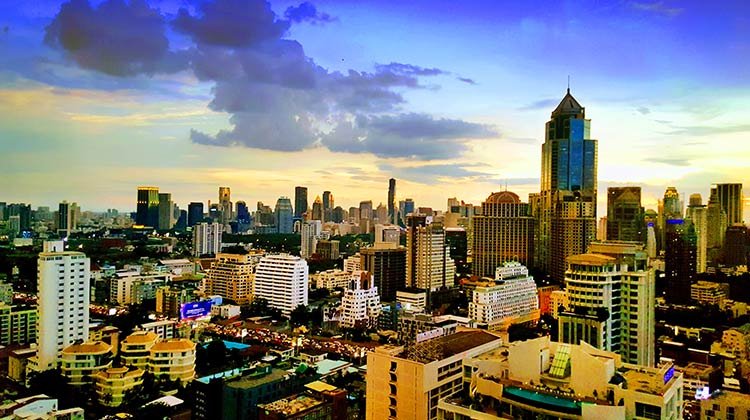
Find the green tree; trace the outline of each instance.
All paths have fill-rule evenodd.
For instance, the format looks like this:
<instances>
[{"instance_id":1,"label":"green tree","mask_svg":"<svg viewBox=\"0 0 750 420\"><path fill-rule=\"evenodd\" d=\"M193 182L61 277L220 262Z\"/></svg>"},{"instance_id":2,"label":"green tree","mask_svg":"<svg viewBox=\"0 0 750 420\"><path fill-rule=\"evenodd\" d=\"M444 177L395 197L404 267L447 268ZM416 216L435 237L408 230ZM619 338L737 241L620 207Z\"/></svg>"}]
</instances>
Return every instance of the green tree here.
<instances>
[{"instance_id":1,"label":"green tree","mask_svg":"<svg viewBox=\"0 0 750 420\"><path fill-rule=\"evenodd\" d=\"M298 305L290 314L290 323L294 326L308 325L310 321L310 313L308 307L304 305Z\"/></svg>"}]
</instances>

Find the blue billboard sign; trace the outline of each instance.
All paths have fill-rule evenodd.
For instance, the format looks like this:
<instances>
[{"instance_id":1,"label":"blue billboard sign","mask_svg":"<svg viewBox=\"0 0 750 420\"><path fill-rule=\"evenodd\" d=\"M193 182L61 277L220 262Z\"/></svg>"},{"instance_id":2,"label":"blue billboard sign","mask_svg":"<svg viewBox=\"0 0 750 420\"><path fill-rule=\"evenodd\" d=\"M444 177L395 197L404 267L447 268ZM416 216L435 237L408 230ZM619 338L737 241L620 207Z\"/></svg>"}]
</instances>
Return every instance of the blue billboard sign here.
<instances>
[{"instance_id":1,"label":"blue billboard sign","mask_svg":"<svg viewBox=\"0 0 750 420\"><path fill-rule=\"evenodd\" d=\"M210 316L212 304L213 302L210 300L203 300L205 301L191 302L181 305L180 310L180 320L201 318L203 317Z\"/></svg>"}]
</instances>

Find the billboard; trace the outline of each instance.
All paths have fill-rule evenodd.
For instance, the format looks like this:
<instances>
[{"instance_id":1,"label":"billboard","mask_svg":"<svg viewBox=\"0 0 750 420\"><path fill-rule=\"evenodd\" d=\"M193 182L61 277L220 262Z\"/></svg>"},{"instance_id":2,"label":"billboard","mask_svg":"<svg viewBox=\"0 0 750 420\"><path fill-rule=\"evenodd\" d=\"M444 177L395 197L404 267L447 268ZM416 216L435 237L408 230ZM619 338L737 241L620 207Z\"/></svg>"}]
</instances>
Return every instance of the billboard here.
<instances>
[{"instance_id":1,"label":"billboard","mask_svg":"<svg viewBox=\"0 0 750 420\"><path fill-rule=\"evenodd\" d=\"M211 312L211 308L213 303L211 300L206 300L202 301L185 303L180 306L180 320L193 319L205 317L210 316Z\"/></svg>"}]
</instances>

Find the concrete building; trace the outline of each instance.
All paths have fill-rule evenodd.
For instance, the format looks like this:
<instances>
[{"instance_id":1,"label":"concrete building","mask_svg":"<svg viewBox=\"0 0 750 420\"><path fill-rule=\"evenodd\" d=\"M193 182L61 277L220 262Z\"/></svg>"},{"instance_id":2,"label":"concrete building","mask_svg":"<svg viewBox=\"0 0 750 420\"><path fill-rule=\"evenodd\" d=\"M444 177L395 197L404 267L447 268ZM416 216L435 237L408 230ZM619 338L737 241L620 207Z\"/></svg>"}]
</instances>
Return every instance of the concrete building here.
<instances>
[{"instance_id":1,"label":"concrete building","mask_svg":"<svg viewBox=\"0 0 750 420\"><path fill-rule=\"evenodd\" d=\"M344 328L372 329L376 328L381 306L377 288L374 284L373 276L368 272L364 271L352 273L350 282L343 294L340 307L340 314L339 327Z\"/></svg>"},{"instance_id":2,"label":"concrete building","mask_svg":"<svg viewBox=\"0 0 750 420\"><path fill-rule=\"evenodd\" d=\"M744 224L743 211L743 185L740 183L721 183L711 186L712 193L715 191L717 199L727 217L727 226L731 226L735 224Z\"/></svg>"},{"instance_id":3,"label":"concrete building","mask_svg":"<svg viewBox=\"0 0 750 420\"><path fill-rule=\"evenodd\" d=\"M38 312L37 307L25 306L18 305L12 306L0 301L0 345L26 345L36 343L37 339L37 322Z\"/></svg>"},{"instance_id":4,"label":"concrete building","mask_svg":"<svg viewBox=\"0 0 750 420\"><path fill-rule=\"evenodd\" d=\"M158 197L159 199L159 203L158 207L159 215L158 230L167 230L171 229L174 225L175 221L174 214L174 204L171 197L171 193L159 193Z\"/></svg>"},{"instance_id":5,"label":"concrete building","mask_svg":"<svg viewBox=\"0 0 750 420\"><path fill-rule=\"evenodd\" d=\"M656 368L622 362L618 354L599 350L585 343L574 345L552 342L548 336L525 341L518 341L465 358L459 372L464 372L464 391L438 401L438 419L463 419L530 418L609 420L644 419L678 420L683 418L683 377L671 364Z\"/></svg>"},{"instance_id":6,"label":"concrete building","mask_svg":"<svg viewBox=\"0 0 750 420\"><path fill-rule=\"evenodd\" d=\"M711 398L700 401L700 418L707 420L726 420L730 419L739 420L750 420L750 399L747 394L730 391L721 391L711 395Z\"/></svg>"},{"instance_id":7,"label":"concrete building","mask_svg":"<svg viewBox=\"0 0 750 420\"><path fill-rule=\"evenodd\" d=\"M724 306L724 302L727 297L723 286L719 283L704 281L699 281L691 285L691 298L693 301L708 305L716 305L723 308Z\"/></svg>"},{"instance_id":8,"label":"concrete building","mask_svg":"<svg viewBox=\"0 0 750 420\"><path fill-rule=\"evenodd\" d=\"M125 397L129 393L139 389L143 384L144 369L122 367L110 367L93 374L94 387L99 404L110 407L117 407L121 405Z\"/></svg>"},{"instance_id":9,"label":"concrete building","mask_svg":"<svg viewBox=\"0 0 750 420\"><path fill-rule=\"evenodd\" d=\"M344 271L353 272L362 270L362 266L361 257L360 253L356 253L355 255L345 258L343 266Z\"/></svg>"},{"instance_id":10,"label":"concrete building","mask_svg":"<svg viewBox=\"0 0 750 420\"><path fill-rule=\"evenodd\" d=\"M695 228L689 220L677 219L667 219L665 227L665 273L667 286L665 298L669 304L690 304L690 289L697 271L697 238Z\"/></svg>"},{"instance_id":11,"label":"concrete building","mask_svg":"<svg viewBox=\"0 0 750 420\"><path fill-rule=\"evenodd\" d=\"M690 194L689 203L686 210L686 218L694 227L696 235L696 272L701 273L706 271L708 252L708 214L707 207L702 204L702 200L700 194Z\"/></svg>"},{"instance_id":12,"label":"concrete building","mask_svg":"<svg viewBox=\"0 0 750 420\"><path fill-rule=\"evenodd\" d=\"M207 295L218 295L239 305L249 304L252 301L255 276L255 270L264 254L261 252L252 252L247 254L233 254L221 253L217 254L216 261L212 262L204 280L204 290Z\"/></svg>"},{"instance_id":13,"label":"concrete building","mask_svg":"<svg viewBox=\"0 0 750 420\"><path fill-rule=\"evenodd\" d=\"M506 262L496 269L495 281L477 285L471 294L471 300L469 304L469 317L475 321L481 327L491 330L507 329L511 324L533 323L539 320L540 315L537 288L533 278L529 275L526 267L517 262Z\"/></svg>"},{"instance_id":14,"label":"concrete building","mask_svg":"<svg viewBox=\"0 0 750 420\"><path fill-rule=\"evenodd\" d=\"M223 304L225 305L220 305L212 306L211 311L211 316L218 316L222 317L226 319L230 319L236 317L238 317L241 313L241 306L236 305Z\"/></svg>"},{"instance_id":15,"label":"concrete building","mask_svg":"<svg viewBox=\"0 0 750 420\"><path fill-rule=\"evenodd\" d=\"M153 373L157 378L166 377L173 381L177 381L186 384L194 378L195 374L196 344L187 339L169 339L171 340L160 341L151 346L147 367L147 371Z\"/></svg>"},{"instance_id":16,"label":"concrete building","mask_svg":"<svg viewBox=\"0 0 750 420\"><path fill-rule=\"evenodd\" d=\"M162 320L142 324L137 328L140 330L153 332L158 338L162 340L166 340L174 338L180 336L180 332L178 329L178 324L176 320Z\"/></svg>"},{"instance_id":17,"label":"concrete building","mask_svg":"<svg viewBox=\"0 0 750 420\"><path fill-rule=\"evenodd\" d=\"M161 286L156 291L156 312L159 314L165 315L171 318L180 318L180 310L182 305L196 300L195 291L194 289L176 287L174 286Z\"/></svg>"},{"instance_id":18,"label":"concrete building","mask_svg":"<svg viewBox=\"0 0 750 420\"><path fill-rule=\"evenodd\" d=\"M230 187L219 187L218 195L219 203L219 208L221 216L220 221L223 226L230 222L233 218L232 210L231 191Z\"/></svg>"},{"instance_id":19,"label":"concrete building","mask_svg":"<svg viewBox=\"0 0 750 420\"><path fill-rule=\"evenodd\" d=\"M147 367L151 348L160 339L155 333L148 331L135 331L127 337L121 342L120 357L123 365L145 370Z\"/></svg>"},{"instance_id":20,"label":"concrete building","mask_svg":"<svg viewBox=\"0 0 750 420\"><path fill-rule=\"evenodd\" d=\"M311 275L314 284L317 289L325 289L332 290L338 288L343 289L347 287L351 279L352 272L344 270L332 269Z\"/></svg>"},{"instance_id":21,"label":"concrete building","mask_svg":"<svg viewBox=\"0 0 750 420\"><path fill-rule=\"evenodd\" d=\"M390 243L381 243L370 247L360 249L361 259L361 269L370 272L373 276L375 284L380 293L381 301L387 301L391 302L396 300L396 291L405 287L406 265L406 249Z\"/></svg>"},{"instance_id":22,"label":"concrete building","mask_svg":"<svg viewBox=\"0 0 750 420\"><path fill-rule=\"evenodd\" d=\"M750 323L737 327L729 328L722 333L722 347L729 353L737 356L742 359L747 359L750 355Z\"/></svg>"},{"instance_id":23,"label":"concrete building","mask_svg":"<svg viewBox=\"0 0 750 420\"><path fill-rule=\"evenodd\" d=\"M123 305L140 304L144 299L156 299L156 290L170 282L173 276L169 273L142 273L138 271L120 270L110 280L110 302L117 305Z\"/></svg>"},{"instance_id":24,"label":"concrete building","mask_svg":"<svg viewBox=\"0 0 750 420\"><path fill-rule=\"evenodd\" d=\"M294 214L295 218L301 219L308 210L308 202L307 198L308 192L307 187L297 186L295 188L295 197Z\"/></svg>"},{"instance_id":25,"label":"concrete building","mask_svg":"<svg viewBox=\"0 0 750 420\"><path fill-rule=\"evenodd\" d=\"M304 259L310 258L316 251L317 242L319 239L322 232L322 224L320 220L311 220L303 223L301 229L301 241L300 256Z\"/></svg>"},{"instance_id":26,"label":"concrete building","mask_svg":"<svg viewBox=\"0 0 750 420\"><path fill-rule=\"evenodd\" d=\"M112 366L112 350L111 346L103 342L80 342L71 345L62 350L60 364L61 374L69 379L69 384L76 386L92 382L92 375Z\"/></svg>"},{"instance_id":27,"label":"concrete building","mask_svg":"<svg viewBox=\"0 0 750 420\"><path fill-rule=\"evenodd\" d=\"M0 406L0 418L4 419L45 420L85 420L84 409L76 407L65 409L58 409L58 400L42 394L7 402Z\"/></svg>"},{"instance_id":28,"label":"concrete building","mask_svg":"<svg viewBox=\"0 0 750 420\"><path fill-rule=\"evenodd\" d=\"M316 246L316 253L321 259L326 260L337 260L340 258L339 245L339 240L324 240L322 239L317 241Z\"/></svg>"},{"instance_id":29,"label":"concrete building","mask_svg":"<svg viewBox=\"0 0 750 420\"><path fill-rule=\"evenodd\" d=\"M225 228L219 223L210 223L202 222L193 226L193 256L198 257L205 255L217 255L221 250L222 234Z\"/></svg>"},{"instance_id":30,"label":"concrete building","mask_svg":"<svg viewBox=\"0 0 750 420\"><path fill-rule=\"evenodd\" d=\"M299 305L308 305L308 268L307 263L304 259L286 254L279 254L266 256L261 259L256 269L254 292L255 298L264 298L270 306L281 310L282 314L288 317L292 311Z\"/></svg>"},{"instance_id":31,"label":"concrete building","mask_svg":"<svg viewBox=\"0 0 750 420\"><path fill-rule=\"evenodd\" d=\"M43 250L39 255L37 262L38 270L38 299L37 356L31 363L32 369L42 371L56 367L58 358L63 349L78 341L86 341L89 333L90 274L90 261L85 254L78 252L64 251L64 243L60 241L44 242Z\"/></svg>"},{"instance_id":32,"label":"concrete building","mask_svg":"<svg viewBox=\"0 0 750 420\"><path fill-rule=\"evenodd\" d=\"M534 230L534 220L530 213L528 203L522 203L518 195L508 190L491 194L482 204L481 214L471 217L471 229L473 233L471 248L472 258L472 273L478 276L485 277L493 276L496 268L507 261L517 261L524 265L529 266L533 264Z\"/></svg>"},{"instance_id":33,"label":"concrete building","mask_svg":"<svg viewBox=\"0 0 750 420\"><path fill-rule=\"evenodd\" d=\"M462 360L488 351L499 346L501 341L498 337L485 331L469 330L426 340L409 348L387 345L378 347L367 355L367 370L366 419L438 419L438 403L441 399L459 392L464 386Z\"/></svg>"},{"instance_id":34,"label":"concrete building","mask_svg":"<svg viewBox=\"0 0 750 420\"><path fill-rule=\"evenodd\" d=\"M564 290L555 290L550 295L550 308L551 314L553 318L558 319L560 313L568 311L570 308L568 296L567 292Z\"/></svg>"},{"instance_id":35,"label":"concrete building","mask_svg":"<svg viewBox=\"0 0 750 420\"><path fill-rule=\"evenodd\" d=\"M407 289L403 290L396 291L396 300L406 311L421 312L427 308L427 294L424 290L418 289Z\"/></svg>"},{"instance_id":36,"label":"concrete building","mask_svg":"<svg viewBox=\"0 0 750 420\"><path fill-rule=\"evenodd\" d=\"M444 228L439 222L424 226L417 226L407 230L407 280L411 282L406 286L432 291L453 286L455 282L455 265L450 256L450 250L446 242Z\"/></svg>"},{"instance_id":37,"label":"concrete building","mask_svg":"<svg viewBox=\"0 0 750 420\"><path fill-rule=\"evenodd\" d=\"M393 243L399 246L400 242L400 229L398 225L393 225L375 224L375 243L379 243L384 242Z\"/></svg>"},{"instance_id":38,"label":"concrete building","mask_svg":"<svg viewBox=\"0 0 750 420\"><path fill-rule=\"evenodd\" d=\"M645 237L644 209L641 205L641 187L627 186L629 187L611 187L607 189L607 198L606 239L616 241L643 241Z\"/></svg>"},{"instance_id":39,"label":"concrete building","mask_svg":"<svg viewBox=\"0 0 750 420\"><path fill-rule=\"evenodd\" d=\"M165 259L159 260L158 265L162 267L166 268L167 271L175 276L191 275L195 274L195 262L192 261L186 258L182 258L180 259Z\"/></svg>"}]
</instances>

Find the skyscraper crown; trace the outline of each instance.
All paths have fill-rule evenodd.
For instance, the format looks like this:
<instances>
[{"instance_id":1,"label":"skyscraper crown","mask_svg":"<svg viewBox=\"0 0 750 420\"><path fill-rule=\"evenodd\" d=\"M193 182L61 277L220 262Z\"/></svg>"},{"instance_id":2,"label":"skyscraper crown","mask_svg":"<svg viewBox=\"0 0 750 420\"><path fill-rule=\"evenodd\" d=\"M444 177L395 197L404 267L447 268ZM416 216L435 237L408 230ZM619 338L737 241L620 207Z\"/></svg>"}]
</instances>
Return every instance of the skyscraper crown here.
<instances>
[{"instance_id":1,"label":"skyscraper crown","mask_svg":"<svg viewBox=\"0 0 750 420\"><path fill-rule=\"evenodd\" d=\"M553 118L557 116L566 115L580 115L582 118L585 114L585 108L581 106L579 102L574 98L570 92L569 87L564 97L552 113L551 116Z\"/></svg>"}]
</instances>

